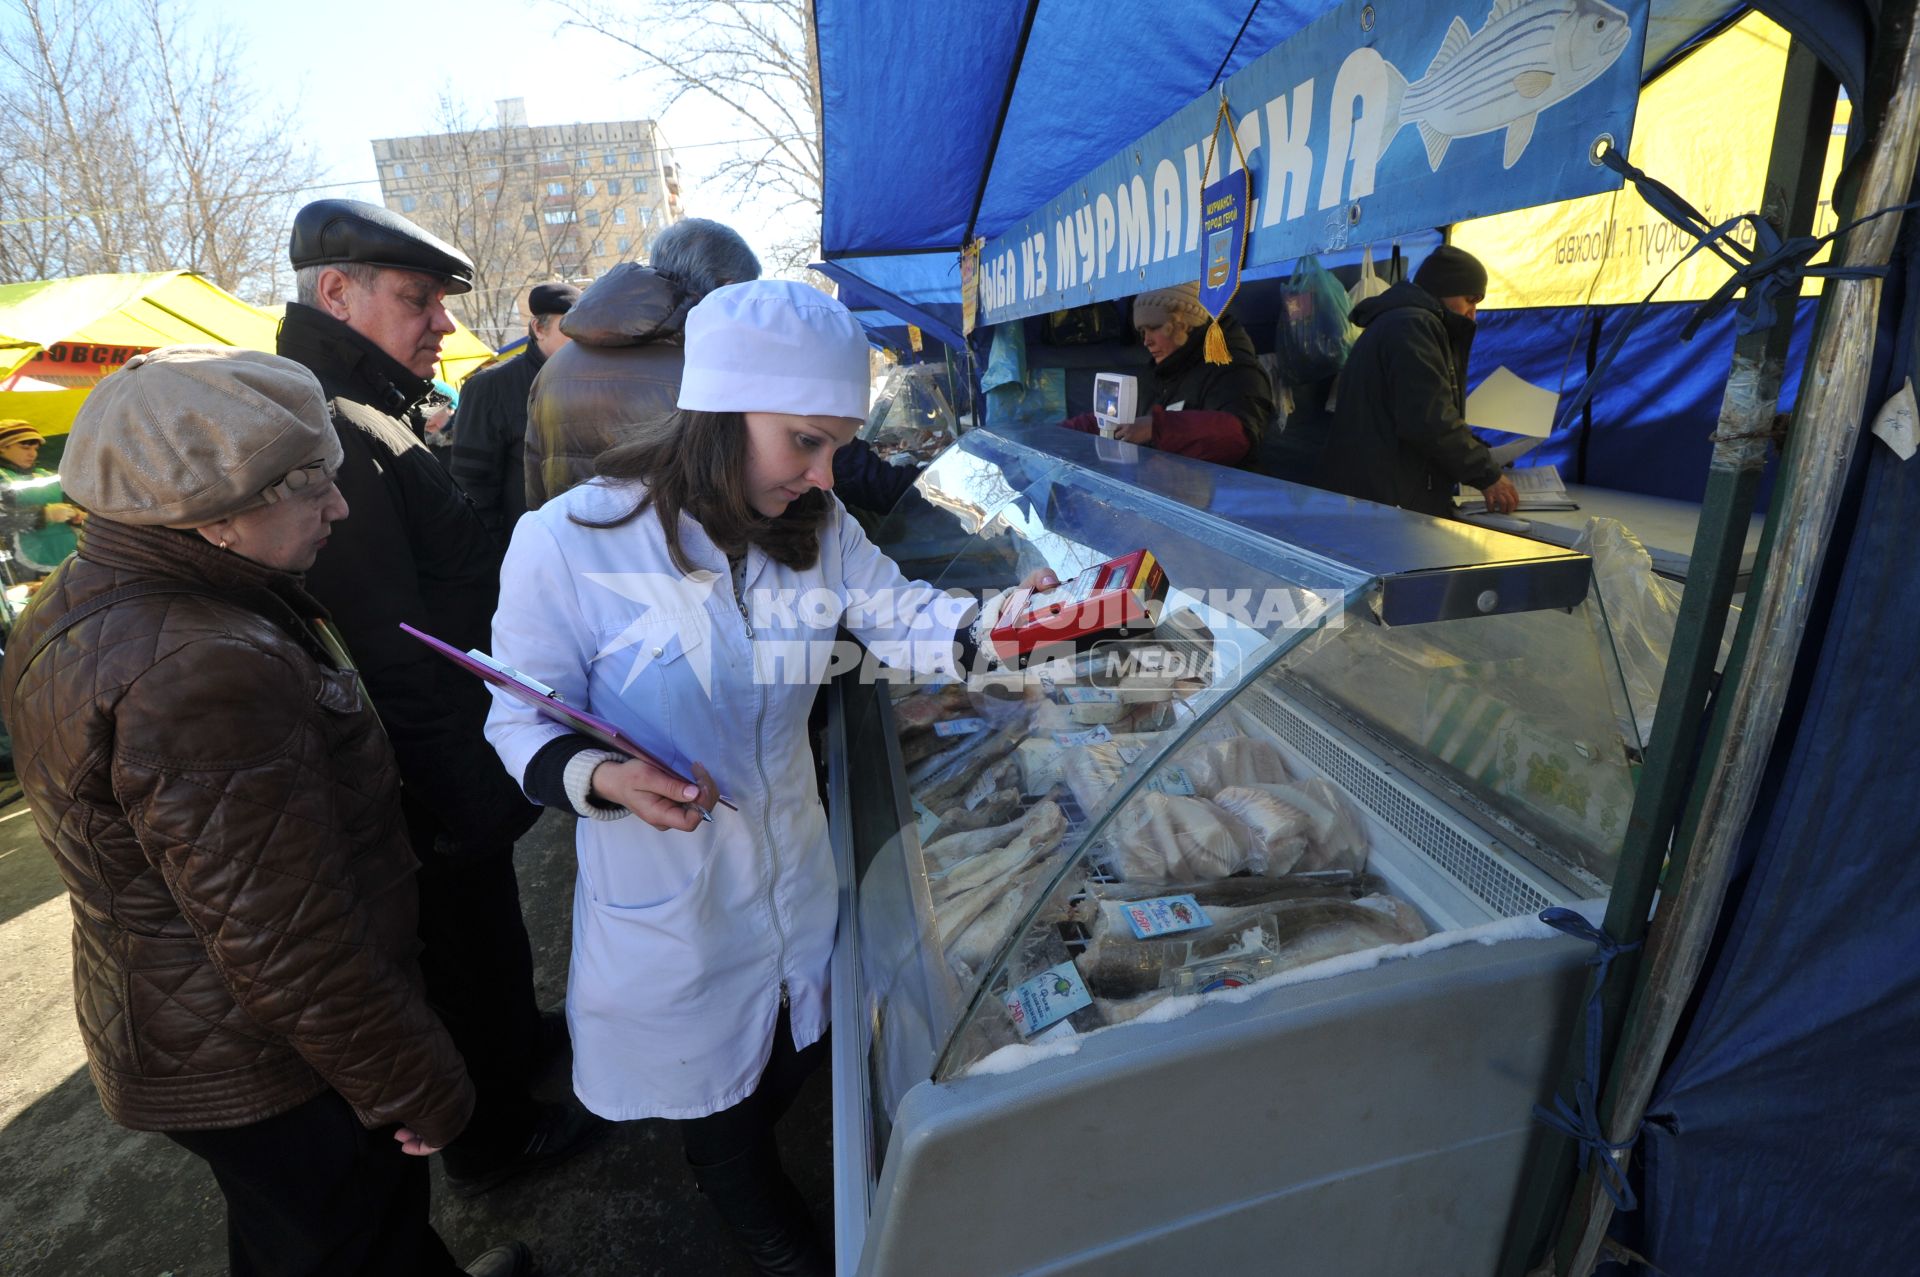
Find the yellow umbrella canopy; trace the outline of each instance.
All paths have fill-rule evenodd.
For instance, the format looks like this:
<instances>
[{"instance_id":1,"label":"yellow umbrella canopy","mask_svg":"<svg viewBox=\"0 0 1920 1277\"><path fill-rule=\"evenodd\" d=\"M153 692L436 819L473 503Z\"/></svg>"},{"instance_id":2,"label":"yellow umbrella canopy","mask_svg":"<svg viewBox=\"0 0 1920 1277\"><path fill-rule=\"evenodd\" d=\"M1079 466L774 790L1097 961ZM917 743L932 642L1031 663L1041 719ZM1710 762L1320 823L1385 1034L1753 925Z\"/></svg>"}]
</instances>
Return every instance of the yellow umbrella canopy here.
<instances>
[{"instance_id":1,"label":"yellow umbrella canopy","mask_svg":"<svg viewBox=\"0 0 1920 1277\"><path fill-rule=\"evenodd\" d=\"M139 352L181 343L209 343L272 351L276 321L203 278L187 271L141 274L97 275L0 285L0 418L23 418L48 437L65 434L91 387Z\"/></svg>"}]
</instances>

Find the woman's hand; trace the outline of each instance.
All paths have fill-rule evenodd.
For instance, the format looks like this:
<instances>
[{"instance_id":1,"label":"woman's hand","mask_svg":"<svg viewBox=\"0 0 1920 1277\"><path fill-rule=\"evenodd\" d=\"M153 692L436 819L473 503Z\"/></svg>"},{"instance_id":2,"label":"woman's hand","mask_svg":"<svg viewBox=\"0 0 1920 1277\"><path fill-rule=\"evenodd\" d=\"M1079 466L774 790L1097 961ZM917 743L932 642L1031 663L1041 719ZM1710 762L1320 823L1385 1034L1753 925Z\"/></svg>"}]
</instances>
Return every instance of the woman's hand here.
<instances>
[{"instance_id":1,"label":"woman's hand","mask_svg":"<svg viewBox=\"0 0 1920 1277\"><path fill-rule=\"evenodd\" d=\"M440 1146L430 1145L409 1128L402 1126L394 1132L394 1139L400 1143L403 1152L409 1156L426 1157L440 1151Z\"/></svg>"},{"instance_id":2,"label":"woman's hand","mask_svg":"<svg viewBox=\"0 0 1920 1277\"><path fill-rule=\"evenodd\" d=\"M1029 572L1016 587L1038 592L1057 588L1060 583L1056 573L1049 568L1042 567Z\"/></svg>"},{"instance_id":3,"label":"woman's hand","mask_svg":"<svg viewBox=\"0 0 1920 1277\"><path fill-rule=\"evenodd\" d=\"M690 832L702 824L702 813L711 810L718 800L718 789L707 770L696 762L693 767L696 785L687 785L643 760L633 759L620 762L601 762L592 772L588 788L593 797L624 808L659 831L674 829Z\"/></svg>"},{"instance_id":4,"label":"woman's hand","mask_svg":"<svg viewBox=\"0 0 1920 1277\"><path fill-rule=\"evenodd\" d=\"M77 506L61 502L52 502L44 507L45 521L50 524L84 524L86 517L85 512Z\"/></svg>"},{"instance_id":5,"label":"woman's hand","mask_svg":"<svg viewBox=\"0 0 1920 1277\"><path fill-rule=\"evenodd\" d=\"M1115 437L1120 440L1142 446L1152 446L1154 419L1150 414L1138 418L1131 423L1121 426L1116 430Z\"/></svg>"}]
</instances>

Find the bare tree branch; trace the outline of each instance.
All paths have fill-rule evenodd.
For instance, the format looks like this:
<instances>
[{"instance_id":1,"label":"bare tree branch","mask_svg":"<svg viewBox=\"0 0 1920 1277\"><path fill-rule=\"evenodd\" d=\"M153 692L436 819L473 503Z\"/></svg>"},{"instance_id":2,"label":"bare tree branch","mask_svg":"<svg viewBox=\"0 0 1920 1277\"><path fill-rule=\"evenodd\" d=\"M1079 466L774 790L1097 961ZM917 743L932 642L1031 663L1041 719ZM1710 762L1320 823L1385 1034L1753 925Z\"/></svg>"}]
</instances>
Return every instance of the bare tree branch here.
<instances>
[{"instance_id":1,"label":"bare tree branch","mask_svg":"<svg viewBox=\"0 0 1920 1277\"><path fill-rule=\"evenodd\" d=\"M817 57L812 41L810 0L656 0L615 4L597 0L556 0L572 26L600 34L632 53L638 65L631 74L655 85L663 95L660 115L685 98L704 96L737 117L749 137L736 154L715 164L713 172L731 190L773 194L782 208L802 207L817 216L821 210L823 173ZM812 260L818 249L817 229L806 246L778 245L773 255Z\"/></svg>"},{"instance_id":2,"label":"bare tree branch","mask_svg":"<svg viewBox=\"0 0 1920 1277\"><path fill-rule=\"evenodd\" d=\"M138 0L129 6L88 0L0 0L0 281L106 272L191 269L249 300L271 301L287 275L283 238L298 194L316 175L313 159L273 127L258 98L233 68L246 65L244 51L230 35L195 37L178 20L173 0Z\"/></svg>"}]
</instances>

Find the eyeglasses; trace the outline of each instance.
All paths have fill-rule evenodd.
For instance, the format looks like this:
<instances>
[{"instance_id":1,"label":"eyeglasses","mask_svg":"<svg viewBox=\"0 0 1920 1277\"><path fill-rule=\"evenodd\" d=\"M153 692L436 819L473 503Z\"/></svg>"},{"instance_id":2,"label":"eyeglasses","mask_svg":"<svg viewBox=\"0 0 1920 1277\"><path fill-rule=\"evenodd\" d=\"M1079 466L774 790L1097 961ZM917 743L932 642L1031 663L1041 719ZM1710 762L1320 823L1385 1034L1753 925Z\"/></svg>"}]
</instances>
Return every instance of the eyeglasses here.
<instances>
[{"instance_id":1,"label":"eyeglasses","mask_svg":"<svg viewBox=\"0 0 1920 1277\"><path fill-rule=\"evenodd\" d=\"M316 460L293 470L281 479L261 490L260 499L268 505L291 497L317 491L333 481L336 472L323 461Z\"/></svg>"}]
</instances>

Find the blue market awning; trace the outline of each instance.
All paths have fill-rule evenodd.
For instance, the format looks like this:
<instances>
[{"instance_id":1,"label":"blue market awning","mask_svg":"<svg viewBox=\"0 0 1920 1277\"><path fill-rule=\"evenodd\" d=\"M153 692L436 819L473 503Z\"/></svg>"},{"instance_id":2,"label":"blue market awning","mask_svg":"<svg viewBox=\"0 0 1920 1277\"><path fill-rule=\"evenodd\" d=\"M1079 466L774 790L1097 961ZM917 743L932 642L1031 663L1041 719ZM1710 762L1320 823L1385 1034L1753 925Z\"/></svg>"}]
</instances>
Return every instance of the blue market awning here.
<instances>
[{"instance_id":1,"label":"blue market awning","mask_svg":"<svg viewBox=\"0 0 1920 1277\"><path fill-rule=\"evenodd\" d=\"M859 316L870 335L897 352L903 347L905 324L917 325L926 335L956 349L962 347L958 254L946 252L820 262L811 267L835 281L840 300ZM879 316L870 322L866 313Z\"/></svg>"},{"instance_id":2,"label":"blue market awning","mask_svg":"<svg viewBox=\"0 0 1920 1277\"><path fill-rule=\"evenodd\" d=\"M1135 0L1057 0L942 6L865 6L849 0L816 0L815 19L823 91L824 191L822 250L827 260L956 250L966 236L997 236L1124 146L1332 8L1323 0L1258 0L1238 5L1168 6ZM1814 47L1858 96L1872 21L1861 0L1772 0L1757 7ZM1748 6L1721 0L1655 0L1643 58L1643 74L1655 73L1687 46Z\"/></svg>"}]
</instances>

